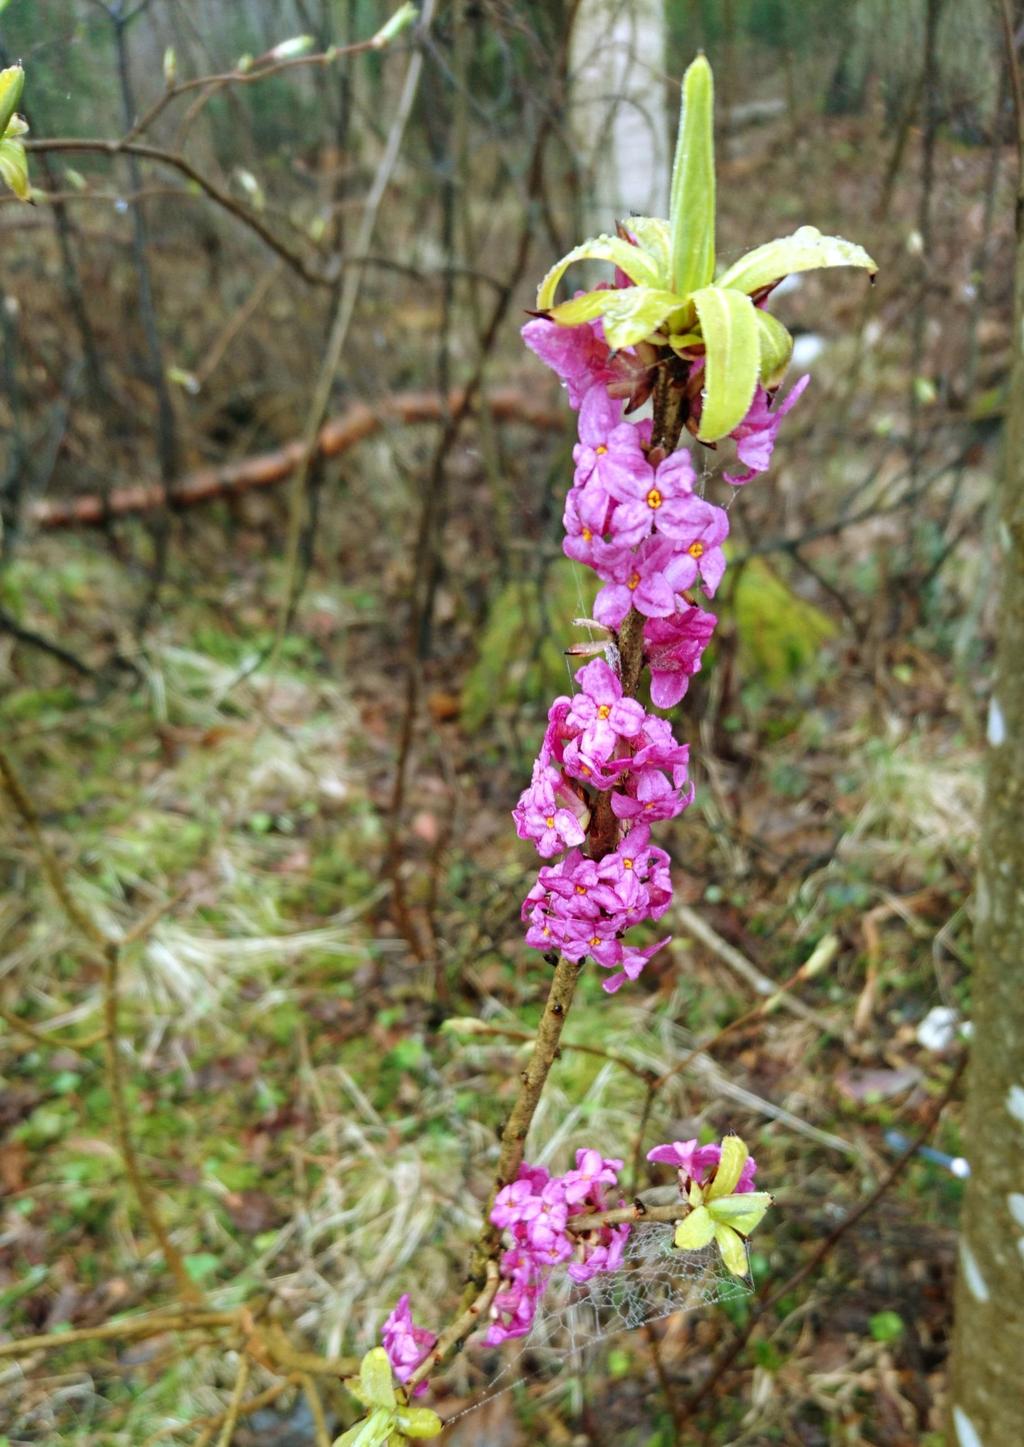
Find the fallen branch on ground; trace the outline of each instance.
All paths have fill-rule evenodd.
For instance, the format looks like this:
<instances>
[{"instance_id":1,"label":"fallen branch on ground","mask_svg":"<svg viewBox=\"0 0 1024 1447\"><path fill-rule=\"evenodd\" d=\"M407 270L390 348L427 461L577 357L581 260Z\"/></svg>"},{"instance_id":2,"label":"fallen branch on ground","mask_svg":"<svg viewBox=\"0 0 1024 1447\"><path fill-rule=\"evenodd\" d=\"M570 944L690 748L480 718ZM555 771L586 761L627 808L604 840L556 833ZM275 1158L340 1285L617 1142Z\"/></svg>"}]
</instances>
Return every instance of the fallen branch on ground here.
<instances>
[{"instance_id":1,"label":"fallen branch on ground","mask_svg":"<svg viewBox=\"0 0 1024 1447\"><path fill-rule=\"evenodd\" d=\"M28 521L40 530L101 526L109 519L142 514L171 504L176 510L278 484L292 475L301 464L306 451L300 439L276 450L220 466L197 469L168 488L156 482L113 490L107 497L88 495L74 499L37 501L28 510ZM390 424L403 425L444 420L463 405L463 389L454 389L446 400L432 392L403 392L372 408L356 402L346 412L327 421L318 434L315 455L324 458L337 457ZM499 389L487 394L487 407L496 419L519 422L544 430L562 430L565 421L560 413L528 399L515 389Z\"/></svg>"}]
</instances>

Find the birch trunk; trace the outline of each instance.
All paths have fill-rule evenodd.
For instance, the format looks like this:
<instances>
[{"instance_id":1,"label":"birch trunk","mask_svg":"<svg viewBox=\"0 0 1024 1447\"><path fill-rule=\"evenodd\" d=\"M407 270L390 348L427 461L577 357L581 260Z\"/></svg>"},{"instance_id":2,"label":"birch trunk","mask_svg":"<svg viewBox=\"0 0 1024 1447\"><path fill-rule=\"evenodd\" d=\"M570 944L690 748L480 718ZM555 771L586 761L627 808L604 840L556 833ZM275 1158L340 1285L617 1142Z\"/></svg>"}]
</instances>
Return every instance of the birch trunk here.
<instances>
[{"instance_id":1,"label":"birch trunk","mask_svg":"<svg viewBox=\"0 0 1024 1447\"><path fill-rule=\"evenodd\" d=\"M999 535L1001 574L999 636L988 731L987 781L976 909L976 960L972 993L974 1030L967 1093L965 1149L972 1168L962 1215L952 1371L952 1441L960 1447L1018 1447L1024 1439L1024 335L1024 230L1018 225L1015 295L1014 361L1007 415Z\"/></svg>"},{"instance_id":2,"label":"birch trunk","mask_svg":"<svg viewBox=\"0 0 1024 1447\"><path fill-rule=\"evenodd\" d=\"M571 125L584 187L584 234L613 231L615 220L630 214L668 216L670 130L664 70L664 0L581 0L572 32L570 54L572 78Z\"/></svg>"}]
</instances>

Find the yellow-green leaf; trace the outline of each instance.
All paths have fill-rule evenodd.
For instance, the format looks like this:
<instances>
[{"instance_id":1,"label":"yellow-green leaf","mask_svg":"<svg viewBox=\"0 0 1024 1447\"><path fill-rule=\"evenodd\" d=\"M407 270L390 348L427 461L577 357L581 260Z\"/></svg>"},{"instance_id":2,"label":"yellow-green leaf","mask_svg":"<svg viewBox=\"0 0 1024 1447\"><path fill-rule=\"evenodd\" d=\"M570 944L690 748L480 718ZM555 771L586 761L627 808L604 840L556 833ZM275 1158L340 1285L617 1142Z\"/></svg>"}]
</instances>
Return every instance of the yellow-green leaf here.
<instances>
[{"instance_id":1,"label":"yellow-green leaf","mask_svg":"<svg viewBox=\"0 0 1024 1447\"><path fill-rule=\"evenodd\" d=\"M728 1135L722 1139L720 1161L713 1181L706 1193L706 1200L710 1202L732 1194L735 1190L749 1155L748 1148L741 1138L735 1135Z\"/></svg>"},{"instance_id":2,"label":"yellow-green leaf","mask_svg":"<svg viewBox=\"0 0 1024 1447\"><path fill-rule=\"evenodd\" d=\"M20 101L24 83L24 70L19 64L0 70L0 138L4 137Z\"/></svg>"},{"instance_id":3,"label":"yellow-green leaf","mask_svg":"<svg viewBox=\"0 0 1024 1447\"><path fill-rule=\"evenodd\" d=\"M748 296L738 291L708 285L694 292L691 299L696 309L705 343L705 373L702 416L698 436L701 441L714 442L726 436L741 422L752 402L760 368L760 333L753 304Z\"/></svg>"},{"instance_id":4,"label":"yellow-green leaf","mask_svg":"<svg viewBox=\"0 0 1024 1447\"><path fill-rule=\"evenodd\" d=\"M631 215L622 222L623 227L635 238L639 246L656 265L659 275L658 285L666 289L672 289L671 252L671 235L668 222L660 218L635 216Z\"/></svg>"},{"instance_id":5,"label":"yellow-green leaf","mask_svg":"<svg viewBox=\"0 0 1024 1447\"><path fill-rule=\"evenodd\" d=\"M408 1437L423 1439L437 1437L441 1432L443 1425L437 1414L430 1409L417 1407L399 1408L396 1415L396 1420L399 1430Z\"/></svg>"},{"instance_id":6,"label":"yellow-green leaf","mask_svg":"<svg viewBox=\"0 0 1024 1447\"><path fill-rule=\"evenodd\" d=\"M671 183L670 218L672 269L672 285L677 292L687 295L708 284L713 278L715 255L715 182L713 126L713 82L711 69L704 55L699 55L688 68L683 79L679 129Z\"/></svg>"},{"instance_id":7,"label":"yellow-green leaf","mask_svg":"<svg viewBox=\"0 0 1024 1447\"><path fill-rule=\"evenodd\" d=\"M749 1192L727 1196L708 1203L708 1211L717 1224L725 1224L744 1235L748 1235L757 1227L772 1202L772 1196L766 1192Z\"/></svg>"},{"instance_id":8,"label":"yellow-green leaf","mask_svg":"<svg viewBox=\"0 0 1024 1447\"><path fill-rule=\"evenodd\" d=\"M377 1407L393 1409L397 1403L393 1383L391 1363L383 1347L376 1347L367 1352L363 1358L360 1367L360 1383L365 1401Z\"/></svg>"},{"instance_id":9,"label":"yellow-green leaf","mask_svg":"<svg viewBox=\"0 0 1024 1447\"><path fill-rule=\"evenodd\" d=\"M760 337L760 374L762 385L768 389L776 388L781 382L791 359L793 348L793 340L785 326L768 312L756 307L755 311Z\"/></svg>"},{"instance_id":10,"label":"yellow-green leaf","mask_svg":"<svg viewBox=\"0 0 1024 1447\"><path fill-rule=\"evenodd\" d=\"M334 1442L334 1447L384 1447L392 1434L394 1426L394 1414L383 1408L378 1408L367 1418L357 1423Z\"/></svg>"},{"instance_id":11,"label":"yellow-green leaf","mask_svg":"<svg viewBox=\"0 0 1024 1447\"><path fill-rule=\"evenodd\" d=\"M618 237L602 235L583 242L563 257L548 272L538 288L537 305L538 310L548 310L552 305L558 284L569 267L577 261L591 260L606 261L618 267L637 285L658 287L661 280L656 262L640 248Z\"/></svg>"},{"instance_id":12,"label":"yellow-green leaf","mask_svg":"<svg viewBox=\"0 0 1024 1447\"><path fill-rule=\"evenodd\" d=\"M700 1205L675 1225L674 1245L680 1250L696 1250L708 1245L715 1236L715 1224L706 1207Z\"/></svg>"},{"instance_id":13,"label":"yellow-green leaf","mask_svg":"<svg viewBox=\"0 0 1024 1447\"><path fill-rule=\"evenodd\" d=\"M814 226L803 226L790 236L765 243L746 254L724 272L717 280L717 285L753 294L776 283L789 274L830 267L849 266L865 269L873 276L877 271L877 265L862 247L836 236L825 236Z\"/></svg>"},{"instance_id":14,"label":"yellow-green leaf","mask_svg":"<svg viewBox=\"0 0 1024 1447\"><path fill-rule=\"evenodd\" d=\"M738 1276L744 1276L747 1272L747 1262L746 1251L741 1237L729 1225L717 1224L714 1229L714 1237L726 1266L731 1273Z\"/></svg>"},{"instance_id":15,"label":"yellow-green leaf","mask_svg":"<svg viewBox=\"0 0 1024 1447\"><path fill-rule=\"evenodd\" d=\"M605 337L610 347L616 350L633 345L657 331L666 318L680 307L681 299L674 293L646 286L633 287L591 292L563 303L551 309L550 318L563 325L577 325L598 316L603 317Z\"/></svg>"},{"instance_id":16,"label":"yellow-green leaf","mask_svg":"<svg viewBox=\"0 0 1024 1447\"><path fill-rule=\"evenodd\" d=\"M20 142L12 140L0 140L0 178L20 200L28 200L30 193L26 155L24 147Z\"/></svg>"}]
</instances>

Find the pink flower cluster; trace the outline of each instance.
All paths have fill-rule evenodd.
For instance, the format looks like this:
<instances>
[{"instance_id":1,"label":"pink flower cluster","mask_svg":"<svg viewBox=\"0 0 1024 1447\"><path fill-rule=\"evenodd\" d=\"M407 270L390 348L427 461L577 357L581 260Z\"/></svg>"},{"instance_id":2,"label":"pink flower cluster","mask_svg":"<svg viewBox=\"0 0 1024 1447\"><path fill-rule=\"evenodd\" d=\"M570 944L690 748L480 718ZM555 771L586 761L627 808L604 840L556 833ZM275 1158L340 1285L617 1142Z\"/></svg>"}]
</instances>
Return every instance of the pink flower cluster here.
<instances>
[{"instance_id":1,"label":"pink flower cluster","mask_svg":"<svg viewBox=\"0 0 1024 1447\"><path fill-rule=\"evenodd\" d=\"M689 451L652 449L652 423L623 418L623 397L634 404L650 391L649 346L612 353L599 320L569 328L537 317L522 329L526 344L561 377L579 417L573 481L564 509L565 554L595 570L602 583L593 608L595 620L614 634L634 609L642 618L643 656L649 670L651 702L657 708L671 708L683 697L716 625L715 615L699 607L688 591L696 586L712 598L725 570L726 512L699 497ZM545 861L564 853L560 862L543 866L521 909L529 945L577 960L589 956L612 973L603 986L610 993L637 976L666 939L644 949L622 943L626 928L662 917L672 900L667 855L650 844L649 824L680 814L694 796L687 784L688 750L676 742L668 723L625 694L612 664L594 659L576 674L577 695L555 699L532 780L513 811L518 837L532 840ZM780 421L807 384L803 378L774 413L769 394L759 387L747 416L733 434L745 473L725 476L736 486L768 467ZM602 858L585 853L597 793L610 794L618 845L610 850L607 829L602 834Z\"/></svg>"},{"instance_id":2,"label":"pink flower cluster","mask_svg":"<svg viewBox=\"0 0 1024 1447\"><path fill-rule=\"evenodd\" d=\"M713 1142L700 1147L696 1139L659 1145L647 1153L648 1161L671 1165L677 1168L680 1189L683 1195L687 1194L691 1181L702 1187L708 1185L717 1170L721 1157L721 1146ZM757 1166L753 1157L748 1155L733 1194L753 1192Z\"/></svg>"},{"instance_id":3,"label":"pink flower cluster","mask_svg":"<svg viewBox=\"0 0 1024 1447\"><path fill-rule=\"evenodd\" d=\"M624 1224L573 1234L567 1227L572 1216L607 1210L603 1188L615 1187L622 1160L604 1158L596 1149L577 1150L576 1168L559 1177L551 1177L544 1168L522 1164L516 1181L499 1191L489 1219L512 1238L500 1261L501 1283L491 1308L491 1323L485 1341L491 1346L528 1333L552 1268L566 1262L569 1276L580 1284L600 1272L618 1270L631 1226Z\"/></svg>"},{"instance_id":4,"label":"pink flower cluster","mask_svg":"<svg viewBox=\"0 0 1024 1447\"><path fill-rule=\"evenodd\" d=\"M635 979L658 948L668 941L642 949L622 944L621 935L630 926L662 917L672 900L668 855L650 844L650 823L678 815L694 796L687 784L688 746L677 744L667 721L649 713L636 700L625 698L619 678L606 661L594 659L576 673L580 691L572 698L558 697L549 710L549 721L530 787L523 793L513 813L519 837L532 840L545 859L566 848L570 852L556 864L542 868L521 909L529 944L542 950L556 949L575 961L591 955L602 967L616 972L603 983L608 993L617 990L626 978ZM621 835L618 847L597 861L581 853L590 816L588 788L608 791Z\"/></svg>"},{"instance_id":5,"label":"pink flower cluster","mask_svg":"<svg viewBox=\"0 0 1024 1447\"><path fill-rule=\"evenodd\" d=\"M408 1293L401 1296L395 1307L383 1324L382 1333L382 1344L389 1358L396 1378L403 1383L430 1353L437 1341L436 1336L427 1330L416 1326L412 1319ZM419 1396L427 1392L428 1384L424 1379L414 1389L412 1395Z\"/></svg>"}]
</instances>

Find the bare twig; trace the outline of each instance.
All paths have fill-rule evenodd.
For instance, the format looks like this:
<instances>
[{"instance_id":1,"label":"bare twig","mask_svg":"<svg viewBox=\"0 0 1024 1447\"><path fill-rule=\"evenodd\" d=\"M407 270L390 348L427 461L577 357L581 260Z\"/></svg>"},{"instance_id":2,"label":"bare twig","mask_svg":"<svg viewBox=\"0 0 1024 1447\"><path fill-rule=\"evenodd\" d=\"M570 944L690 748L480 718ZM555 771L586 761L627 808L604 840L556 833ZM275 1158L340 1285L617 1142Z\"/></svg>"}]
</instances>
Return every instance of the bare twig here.
<instances>
[{"instance_id":1,"label":"bare twig","mask_svg":"<svg viewBox=\"0 0 1024 1447\"><path fill-rule=\"evenodd\" d=\"M498 1266L493 1259L486 1263L484 1285L480 1291L439 1337L433 1349L406 1380L405 1387L409 1392L442 1363L455 1348L474 1331L488 1311L496 1293L499 1282Z\"/></svg>"},{"instance_id":2,"label":"bare twig","mask_svg":"<svg viewBox=\"0 0 1024 1447\"><path fill-rule=\"evenodd\" d=\"M284 584L274 647L278 647L291 622L298 595L298 568L306 498L306 486L311 464L317 455L317 439L328 410L332 390L357 302L363 274L362 267L345 270L343 283L338 293L328 341L315 383L303 435L301 455L290 485L289 518L283 565ZM391 180L419 86L423 63L422 50L416 50L410 59L402 91L373 183L364 205L355 248L360 255L368 251L376 226L381 204ZM435 0L425 0L421 20L424 31L429 27Z\"/></svg>"},{"instance_id":3,"label":"bare twig","mask_svg":"<svg viewBox=\"0 0 1024 1447\"><path fill-rule=\"evenodd\" d=\"M769 978L715 931L700 915L687 906L679 906L674 915L685 931L711 952L735 974L744 980L757 994L766 998L777 998L777 1002L792 1013L812 1022L822 1031L830 1033L835 1029L827 1020L797 998L792 997L779 983Z\"/></svg>"},{"instance_id":4,"label":"bare twig","mask_svg":"<svg viewBox=\"0 0 1024 1447\"><path fill-rule=\"evenodd\" d=\"M238 1371L222 1429L217 1441L217 1447L229 1447L239 1419L239 1413L251 1369L250 1359L244 1351L240 1357Z\"/></svg>"}]
</instances>

